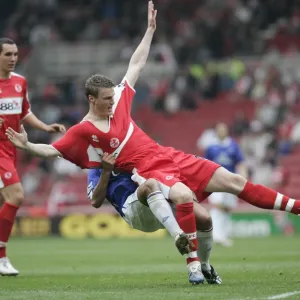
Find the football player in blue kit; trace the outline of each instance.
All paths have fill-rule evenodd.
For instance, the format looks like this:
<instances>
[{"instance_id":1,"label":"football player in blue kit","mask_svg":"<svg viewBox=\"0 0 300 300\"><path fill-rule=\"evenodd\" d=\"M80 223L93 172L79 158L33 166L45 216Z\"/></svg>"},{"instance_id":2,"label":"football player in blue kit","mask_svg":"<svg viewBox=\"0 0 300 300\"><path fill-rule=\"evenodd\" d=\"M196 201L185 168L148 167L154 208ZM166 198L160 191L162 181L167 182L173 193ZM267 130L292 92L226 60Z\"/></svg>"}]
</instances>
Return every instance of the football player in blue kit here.
<instances>
[{"instance_id":1,"label":"football player in blue kit","mask_svg":"<svg viewBox=\"0 0 300 300\"><path fill-rule=\"evenodd\" d=\"M248 173L246 165L240 148L236 141L229 136L229 130L227 125L223 123L219 123L216 127L216 138L212 144L207 147L205 157L206 158L219 164L228 170L233 173L237 173L245 178L247 178ZM226 193L214 193L208 198L213 207L210 212L212 218L214 230L214 241L219 244L228 247L232 245L232 242L230 238L231 228L231 211L237 206L237 198L235 195Z\"/></svg>"},{"instance_id":2,"label":"football player in blue kit","mask_svg":"<svg viewBox=\"0 0 300 300\"><path fill-rule=\"evenodd\" d=\"M152 179L147 180L139 186L131 179L132 174L124 173L117 173L114 169L115 160L113 156L104 152L102 159L102 165L103 169L91 169L88 173L88 187L87 189L88 197L94 207L99 208L106 199L112 204L120 216L133 228L145 232L152 232L160 229L165 228L175 240L175 244L181 254L187 254L190 250L189 246L190 242L188 237L180 228L174 216L171 206L164 197L156 180ZM212 236L212 224L210 216L207 212L200 204L195 202L194 210L197 221L197 237L199 244L198 255L201 262L201 269L197 269L189 268L189 281L193 284L203 283L205 279L210 284L222 284L221 278L210 264L209 259L213 241Z\"/></svg>"}]
</instances>

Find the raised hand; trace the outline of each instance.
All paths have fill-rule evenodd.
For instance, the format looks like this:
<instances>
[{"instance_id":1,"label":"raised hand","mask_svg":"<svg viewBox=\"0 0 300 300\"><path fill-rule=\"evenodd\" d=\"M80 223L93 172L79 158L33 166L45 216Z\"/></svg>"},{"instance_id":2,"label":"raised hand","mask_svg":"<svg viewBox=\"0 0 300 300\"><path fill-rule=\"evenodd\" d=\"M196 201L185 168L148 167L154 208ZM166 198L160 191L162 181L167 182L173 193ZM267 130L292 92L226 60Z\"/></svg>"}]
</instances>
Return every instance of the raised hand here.
<instances>
[{"instance_id":1,"label":"raised hand","mask_svg":"<svg viewBox=\"0 0 300 300\"><path fill-rule=\"evenodd\" d=\"M28 140L27 134L22 124L21 126L20 133L19 133L15 131L11 128L6 129L6 135L12 144L16 147L21 149L25 149L27 144Z\"/></svg>"},{"instance_id":2,"label":"raised hand","mask_svg":"<svg viewBox=\"0 0 300 300\"><path fill-rule=\"evenodd\" d=\"M153 1L149 1L148 4L148 28L152 29L154 32L156 29L156 20L157 10L154 9L154 6Z\"/></svg>"}]
</instances>

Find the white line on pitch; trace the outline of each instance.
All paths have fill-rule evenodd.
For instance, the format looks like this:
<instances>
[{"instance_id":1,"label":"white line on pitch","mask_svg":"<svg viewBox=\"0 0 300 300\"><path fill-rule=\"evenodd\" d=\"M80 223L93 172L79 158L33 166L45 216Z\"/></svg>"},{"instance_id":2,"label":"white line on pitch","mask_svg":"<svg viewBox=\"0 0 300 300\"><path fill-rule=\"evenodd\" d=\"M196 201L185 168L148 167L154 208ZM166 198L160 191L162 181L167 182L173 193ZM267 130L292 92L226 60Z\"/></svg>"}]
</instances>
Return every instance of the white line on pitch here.
<instances>
[{"instance_id":1,"label":"white line on pitch","mask_svg":"<svg viewBox=\"0 0 300 300\"><path fill-rule=\"evenodd\" d=\"M272 300L279 299L284 299L292 296L298 294L300 294L300 291L292 291L294 292L290 292L276 295L272 296L270 296L264 299Z\"/></svg>"}]
</instances>

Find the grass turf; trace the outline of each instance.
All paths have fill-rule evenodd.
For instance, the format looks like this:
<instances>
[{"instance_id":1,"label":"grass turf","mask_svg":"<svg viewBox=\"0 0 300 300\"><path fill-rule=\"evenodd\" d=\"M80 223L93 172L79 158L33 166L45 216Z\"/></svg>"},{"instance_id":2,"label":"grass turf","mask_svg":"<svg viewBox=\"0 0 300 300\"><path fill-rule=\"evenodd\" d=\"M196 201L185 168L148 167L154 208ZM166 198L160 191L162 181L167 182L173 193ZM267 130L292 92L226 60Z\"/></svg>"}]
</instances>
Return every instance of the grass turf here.
<instances>
[{"instance_id":1,"label":"grass turf","mask_svg":"<svg viewBox=\"0 0 300 300\"><path fill-rule=\"evenodd\" d=\"M227 249L215 246L213 250L211 262L222 277L224 284L219 286L208 285L192 286L188 283L184 260L173 246L173 242L170 238L158 240L140 239L67 240L58 238L28 239L11 239L8 250L13 263L21 272L18 278L0 277L0 299L15 300L57 299L61 300L122 299L130 300L165 299L230 299L234 300L259 299L285 299L280 294L300 291L299 237L286 238L281 236L263 239L246 239L236 240L233 248ZM287 299L300 299L300 294L287 294Z\"/></svg>"}]
</instances>

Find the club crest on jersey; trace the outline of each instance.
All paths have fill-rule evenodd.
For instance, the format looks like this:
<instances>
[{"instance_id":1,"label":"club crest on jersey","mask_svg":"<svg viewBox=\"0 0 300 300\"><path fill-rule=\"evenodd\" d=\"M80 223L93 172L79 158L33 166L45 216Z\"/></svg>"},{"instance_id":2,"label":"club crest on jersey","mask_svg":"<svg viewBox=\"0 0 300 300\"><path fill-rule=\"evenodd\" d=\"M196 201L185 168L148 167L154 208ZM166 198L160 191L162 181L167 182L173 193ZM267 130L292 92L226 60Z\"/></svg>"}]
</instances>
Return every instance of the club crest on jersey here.
<instances>
[{"instance_id":1,"label":"club crest on jersey","mask_svg":"<svg viewBox=\"0 0 300 300\"><path fill-rule=\"evenodd\" d=\"M110 146L113 148L117 148L119 146L120 142L118 138L112 138L110 141Z\"/></svg>"},{"instance_id":2,"label":"club crest on jersey","mask_svg":"<svg viewBox=\"0 0 300 300\"><path fill-rule=\"evenodd\" d=\"M21 93L22 92L22 88L21 85L17 84L16 83L15 88L16 92Z\"/></svg>"},{"instance_id":3,"label":"club crest on jersey","mask_svg":"<svg viewBox=\"0 0 300 300\"><path fill-rule=\"evenodd\" d=\"M12 173L8 172L6 172L4 176L6 179L10 179L12 177Z\"/></svg>"},{"instance_id":4,"label":"club crest on jersey","mask_svg":"<svg viewBox=\"0 0 300 300\"><path fill-rule=\"evenodd\" d=\"M171 180L175 177L173 175L169 175L164 178L167 180Z\"/></svg>"}]
</instances>

